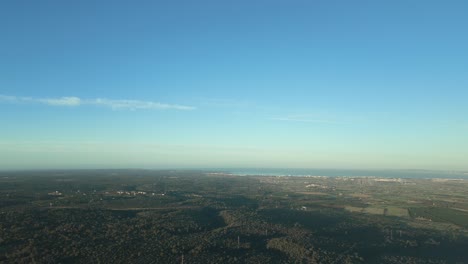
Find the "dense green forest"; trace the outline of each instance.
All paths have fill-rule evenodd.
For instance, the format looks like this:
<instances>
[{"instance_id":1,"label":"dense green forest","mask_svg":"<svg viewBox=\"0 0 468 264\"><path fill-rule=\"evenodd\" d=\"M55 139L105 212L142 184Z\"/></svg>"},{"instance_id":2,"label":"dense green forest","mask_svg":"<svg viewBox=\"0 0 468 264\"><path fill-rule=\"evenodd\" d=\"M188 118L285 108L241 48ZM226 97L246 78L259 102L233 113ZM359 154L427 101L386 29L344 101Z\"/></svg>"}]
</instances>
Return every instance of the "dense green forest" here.
<instances>
[{"instance_id":1,"label":"dense green forest","mask_svg":"<svg viewBox=\"0 0 468 264\"><path fill-rule=\"evenodd\" d=\"M462 194L467 186L467 182L435 182L428 180L411 180L413 184L394 182L381 182L376 179L361 181L339 178L243 176L195 171L148 171L134 170L102 171L6 172L0 173L0 263L467 263L468 249L466 199ZM433 190L452 189L453 198L447 197L447 193Z\"/></svg>"}]
</instances>

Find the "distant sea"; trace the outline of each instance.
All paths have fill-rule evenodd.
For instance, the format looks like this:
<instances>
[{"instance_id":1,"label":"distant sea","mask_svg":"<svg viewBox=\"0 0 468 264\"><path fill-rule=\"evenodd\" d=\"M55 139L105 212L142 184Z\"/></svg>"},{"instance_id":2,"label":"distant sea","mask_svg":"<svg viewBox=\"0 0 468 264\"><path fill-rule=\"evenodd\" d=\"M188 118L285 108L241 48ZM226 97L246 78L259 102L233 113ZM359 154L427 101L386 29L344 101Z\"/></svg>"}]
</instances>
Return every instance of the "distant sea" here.
<instances>
[{"instance_id":1,"label":"distant sea","mask_svg":"<svg viewBox=\"0 0 468 264\"><path fill-rule=\"evenodd\" d=\"M424 178L431 179L433 178L468 179L468 172L454 171L444 171L422 170L354 170L332 169L304 169L290 168L292 169L284 168L220 168L210 170L244 176L247 175L274 176L315 176L338 177L357 177L361 176L366 177L393 178Z\"/></svg>"}]
</instances>

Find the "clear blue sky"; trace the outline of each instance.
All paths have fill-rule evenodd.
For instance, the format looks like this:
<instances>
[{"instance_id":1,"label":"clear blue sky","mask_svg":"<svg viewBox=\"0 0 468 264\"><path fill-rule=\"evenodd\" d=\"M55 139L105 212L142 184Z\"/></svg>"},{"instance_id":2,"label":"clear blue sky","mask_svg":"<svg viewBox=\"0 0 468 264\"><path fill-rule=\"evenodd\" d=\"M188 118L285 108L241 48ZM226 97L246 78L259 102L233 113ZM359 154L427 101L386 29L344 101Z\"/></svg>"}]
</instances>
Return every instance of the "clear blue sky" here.
<instances>
[{"instance_id":1,"label":"clear blue sky","mask_svg":"<svg viewBox=\"0 0 468 264\"><path fill-rule=\"evenodd\" d=\"M145 168L230 167L396 168L468 170L468 1L395 0L391 1L290 1L218 1L120 1L6 0L0 2L0 169L43 168L106 168L139 167Z\"/></svg>"}]
</instances>

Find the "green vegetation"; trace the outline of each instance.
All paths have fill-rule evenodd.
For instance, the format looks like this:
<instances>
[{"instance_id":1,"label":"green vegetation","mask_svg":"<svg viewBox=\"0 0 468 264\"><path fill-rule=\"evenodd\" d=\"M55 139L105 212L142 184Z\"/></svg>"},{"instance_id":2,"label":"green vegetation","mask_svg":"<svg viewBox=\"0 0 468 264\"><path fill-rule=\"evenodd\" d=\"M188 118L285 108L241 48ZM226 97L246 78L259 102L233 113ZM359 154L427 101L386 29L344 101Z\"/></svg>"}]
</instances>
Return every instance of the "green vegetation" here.
<instances>
[{"instance_id":1,"label":"green vegetation","mask_svg":"<svg viewBox=\"0 0 468 264\"><path fill-rule=\"evenodd\" d=\"M464 263L468 257L466 250L468 243L468 212L462 211L468 207L468 198L464 194L468 185L467 181L433 181L429 180L381 181L371 178L352 180L352 178L237 176L191 171L100 170L96 171L6 172L0 173L0 263L181 263L183 258L184 263Z\"/></svg>"},{"instance_id":2,"label":"green vegetation","mask_svg":"<svg viewBox=\"0 0 468 264\"><path fill-rule=\"evenodd\" d=\"M415 208L410 208L409 212L410 212L411 217L416 218L420 218L429 220L433 221L442 222L452 223L452 224L468 228L468 212L464 212L462 211L449 208L437 207L419 207Z\"/></svg>"}]
</instances>

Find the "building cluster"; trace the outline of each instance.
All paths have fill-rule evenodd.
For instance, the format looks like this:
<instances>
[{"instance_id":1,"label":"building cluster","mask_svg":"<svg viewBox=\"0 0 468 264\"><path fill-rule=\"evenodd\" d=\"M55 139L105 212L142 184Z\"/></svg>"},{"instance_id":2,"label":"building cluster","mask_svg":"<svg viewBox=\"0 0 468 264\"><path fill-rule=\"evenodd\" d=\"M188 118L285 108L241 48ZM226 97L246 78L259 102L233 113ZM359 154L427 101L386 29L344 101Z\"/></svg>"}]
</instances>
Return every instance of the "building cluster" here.
<instances>
[{"instance_id":1,"label":"building cluster","mask_svg":"<svg viewBox=\"0 0 468 264\"><path fill-rule=\"evenodd\" d=\"M379 182L402 182L402 179L400 178L377 178L375 179L374 180L374 181Z\"/></svg>"},{"instance_id":2,"label":"building cluster","mask_svg":"<svg viewBox=\"0 0 468 264\"><path fill-rule=\"evenodd\" d=\"M316 184L309 184L304 187L311 188L315 188L328 189L329 187L324 185Z\"/></svg>"},{"instance_id":3,"label":"building cluster","mask_svg":"<svg viewBox=\"0 0 468 264\"><path fill-rule=\"evenodd\" d=\"M147 193L148 192L140 191L117 191L117 194L122 195L131 195L135 196L138 195L146 195Z\"/></svg>"}]
</instances>

